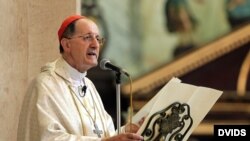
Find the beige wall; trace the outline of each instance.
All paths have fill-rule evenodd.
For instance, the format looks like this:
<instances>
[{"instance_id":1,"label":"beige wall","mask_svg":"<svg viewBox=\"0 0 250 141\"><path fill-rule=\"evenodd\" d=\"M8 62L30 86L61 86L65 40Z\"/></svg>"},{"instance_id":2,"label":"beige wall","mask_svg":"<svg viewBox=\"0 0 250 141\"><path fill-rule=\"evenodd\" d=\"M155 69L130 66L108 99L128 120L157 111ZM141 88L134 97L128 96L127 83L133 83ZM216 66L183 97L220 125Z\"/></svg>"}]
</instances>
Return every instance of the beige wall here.
<instances>
[{"instance_id":1,"label":"beige wall","mask_svg":"<svg viewBox=\"0 0 250 141\"><path fill-rule=\"evenodd\" d=\"M12 1L4 0L0 0L0 67L0 79L1 77L0 86L0 141L15 141L19 114L22 101L29 82L39 71L41 66L47 62L54 59L59 56L57 34L57 30L60 25L63 18L70 14L79 13L80 5L80 0L10 0Z\"/></svg>"}]
</instances>

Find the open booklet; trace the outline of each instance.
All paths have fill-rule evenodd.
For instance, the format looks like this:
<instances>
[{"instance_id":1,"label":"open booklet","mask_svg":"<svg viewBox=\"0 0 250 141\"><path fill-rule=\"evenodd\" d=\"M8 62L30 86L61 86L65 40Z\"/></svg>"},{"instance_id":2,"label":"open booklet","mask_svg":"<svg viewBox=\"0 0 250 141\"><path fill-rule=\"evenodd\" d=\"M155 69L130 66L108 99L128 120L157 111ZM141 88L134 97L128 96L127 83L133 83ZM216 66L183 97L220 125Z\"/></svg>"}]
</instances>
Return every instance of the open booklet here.
<instances>
[{"instance_id":1,"label":"open booklet","mask_svg":"<svg viewBox=\"0 0 250 141\"><path fill-rule=\"evenodd\" d=\"M169 141L186 141L189 137L193 131L199 124L215 103L222 94L223 92L221 91L205 87L196 86L188 84L183 83L177 78L172 78L155 96L134 115L132 121L137 124L144 116L145 119L143 123L137 133L143 135L145 141L158 141L162 140Z\"/></svg>"}]
</instances>

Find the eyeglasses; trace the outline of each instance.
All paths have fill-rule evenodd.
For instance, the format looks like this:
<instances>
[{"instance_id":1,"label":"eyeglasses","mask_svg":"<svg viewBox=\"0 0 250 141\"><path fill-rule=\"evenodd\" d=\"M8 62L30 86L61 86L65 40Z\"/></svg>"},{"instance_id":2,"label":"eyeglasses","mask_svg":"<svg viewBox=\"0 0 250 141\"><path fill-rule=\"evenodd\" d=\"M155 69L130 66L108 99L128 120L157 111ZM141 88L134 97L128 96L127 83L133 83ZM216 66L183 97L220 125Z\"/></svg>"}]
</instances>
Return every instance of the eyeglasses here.
<instances>
[{"instance_id":1,"label":"eyeglasses","mask_svg":"<svg viewBox=\"0 0 250 141\"><path fill-rule=\"evenodd\" d=\"M81 38L83 41L88 42L92 42L95 38L101 47L104 43L105 39L101 37L98 35L88 33L88 34L76 36L74 37L64 37L68 39Z\"/></svg>"}]
</instances>

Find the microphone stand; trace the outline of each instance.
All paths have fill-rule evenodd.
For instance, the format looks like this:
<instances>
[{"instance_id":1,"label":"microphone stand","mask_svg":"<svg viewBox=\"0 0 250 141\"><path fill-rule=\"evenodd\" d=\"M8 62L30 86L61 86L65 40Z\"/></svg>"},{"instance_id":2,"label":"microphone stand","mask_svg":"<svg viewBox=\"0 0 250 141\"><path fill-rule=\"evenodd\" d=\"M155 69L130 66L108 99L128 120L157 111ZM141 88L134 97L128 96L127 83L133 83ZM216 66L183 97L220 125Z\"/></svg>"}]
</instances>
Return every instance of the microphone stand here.
<instances>
[{"instance_id":1,"label":"microphone stand","mask_svg":"<svg viewBox=\"0 0 250 141\"><path fill-rule=\"evenodd\" d=\"M120 127L121 129L121 115L120 111L121 113L120 108L121 110L120 101L120 91L121 77L121 72L117 72L116 75L116 103L117 117L117 130L119 135L121 131Z\"/></svg>"}]
</instances>

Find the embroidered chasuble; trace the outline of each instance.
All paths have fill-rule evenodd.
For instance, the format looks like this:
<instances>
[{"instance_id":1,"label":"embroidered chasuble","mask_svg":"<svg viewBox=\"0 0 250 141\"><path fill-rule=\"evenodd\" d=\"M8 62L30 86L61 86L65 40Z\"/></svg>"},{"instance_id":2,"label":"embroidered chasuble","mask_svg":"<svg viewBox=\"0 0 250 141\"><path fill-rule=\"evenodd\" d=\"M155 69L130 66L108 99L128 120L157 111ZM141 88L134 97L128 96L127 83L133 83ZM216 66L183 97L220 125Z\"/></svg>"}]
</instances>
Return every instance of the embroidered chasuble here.
<instances>
[{"instance_id":1,"label":"embroidered chasuble","mask_svg":"<svg viewBox=\"0 0 250 141\"><path fill-rule=\"evenodd\" d=\"M37 78L33 80L24 99L23 105L19 120L17 141L48 141L52 140L65 141L100 141L102 137L108 137L114 135L115 133L114 125L111 117L105 110L100 97L93 83L86 77L86 73L80 73L69 65L61 57L55 61L47 64L42 68L40 73Z\"/></svg>"}]
</instances>

